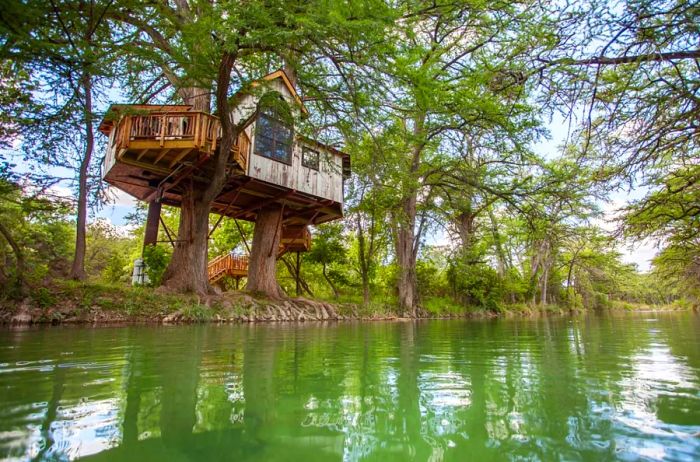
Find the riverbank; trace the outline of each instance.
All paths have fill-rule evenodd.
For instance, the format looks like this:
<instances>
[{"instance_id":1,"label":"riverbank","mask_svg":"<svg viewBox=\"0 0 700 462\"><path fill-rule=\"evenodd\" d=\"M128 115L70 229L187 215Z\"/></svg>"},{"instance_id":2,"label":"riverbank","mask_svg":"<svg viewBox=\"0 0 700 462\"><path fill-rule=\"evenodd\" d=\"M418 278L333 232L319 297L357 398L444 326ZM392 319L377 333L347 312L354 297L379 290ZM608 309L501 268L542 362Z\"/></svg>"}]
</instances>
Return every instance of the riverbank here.
<instances>
[{"instance_id":1,"label":"riverbank","mask_svg":"<svg viewBox=\"0 0 700 462\"><path fill-rule=\"evenodd\" d=\"M216 295L202 296L166 293L159 289L116 286L68 281L55 281L49 286L34 290L31 296L19 302L7 300L0 302L0 324L64 324L164 323L223 322L291 322L314 321L424 319L445 318L488 318L518 316L536 316L580 313L553 305L534 309L525 305L511 305L498 312L450 306L433 301L417 311L416 315L407 318L387 304L376 303L367 308L357 303L340 303L302 298L291 298L283 300L272 300L262 297L255 297L243 292L228 292ZM678 309L675 307L636 307L643 309ZM618 308L629 310L633 305L627 304Z\"/></svg>"}]
</instances>

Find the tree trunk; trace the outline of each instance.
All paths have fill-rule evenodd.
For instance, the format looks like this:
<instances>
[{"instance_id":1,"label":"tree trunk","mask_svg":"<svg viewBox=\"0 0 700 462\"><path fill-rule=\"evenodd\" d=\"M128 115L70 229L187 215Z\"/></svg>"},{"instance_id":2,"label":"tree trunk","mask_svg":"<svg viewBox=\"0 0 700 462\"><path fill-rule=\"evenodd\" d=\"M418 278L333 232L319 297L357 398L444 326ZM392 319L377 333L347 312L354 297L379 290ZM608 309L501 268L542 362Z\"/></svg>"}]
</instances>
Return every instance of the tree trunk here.
<instances>
[{"instance_id":1,"label":"tree trunk","mask_svg":"<svg viewBox=\"0 0 700 462\"><path fill-rule=\"evenodd\" d=\"M327 272L326 263L323 263L323 267L322 272L324 277L331 288L334 294L334 298L337 300L339 297L339 293L336 287L333 283L332 281L327 274Z\"/></svg>"},{"instance_id":2,"label":"tree trunk","mask_svg":"<svg viewBox=\"0 0 700 462\"><path fill-rule=\"evenodd\" d=\"M399 268L398 293L399 310L402 315L415 315L415 297L417 289L416 266L416 254L414 250L415 240L416 200L416 195L412 194L408 198L403 200L402 209L402 215L398 221L398 227L396 239L396 255Z\"/></svg>"},{"instance_id":3,"label":"tree trunk","mask_svg":"<svg viewBox=\"0 0 700 462\"><path fill-rule=\"evenodd\" d=\"M494 241L494 247L496 252L497 262L497 268L498 274L501 279L504 279L506 270L508 263L503 248L502 239L498 229L498 225L495 216L491 207L489 207L488 212L491 224L491 228L492 234Z\"/></svg>"},{"instance_id":4,"label":"tree trunk","mask_svg":"<svg viewBox=\"0 0 700 462\"><path fill-rule=\"evenodd\" d=\"M543 273L542 280L541 301L541 305L544 309L547 303L547 299L548 283L549 270L548 266L545 266Z\"/></svg>"},{"instance_id":5,"label":"tree trunk","mask_svg":"<svg viewBox=\"0 0 700 462\"><path fill-rule=\"evenodd\" d=\"M163 277L162 285L177 291L194 292L202 295L211 292L211 287L208 281L207 267L208 235L208 222L210 207L210 202L202 199L201 191L190 185L183 196L182 200L177 242L176 242L172 257Z\"/></svg>"},{"instance_id":6,"label":"tree trunk","mask_svg":"<svg viewBox=\"0 0 700 462\"><path fill-rule=\"evenodd\" d=\"M260 292L272 298L284 298L276 278L276 263L281 237L282 211L280 206L274 205L262 209L258 212L255 227L249 262L247 290L253 292Z\"/></svg>"},{"instance_id":7,"label":"tree trunk","mask_svg":"<svg viewBox=\"0 0 700 462\"><path fill-rule=\"evenodd\" d=\"M85 152L80 165L78 183L78 204L76 228L76 232L75 251L71 269L71 278L77 280L83 280L87 277L85 272L86 236L87 205L88 183L88 174L94 147L94 138L92 118L92 84L90 74L83 74L82 83L85 98L84 115L86 138Z\"/></svg>"},{"instance_id":8,"label":"tree trunk","mask_svg":"<svg viewBox=\"0 0 700 462\"><path fill-rule=\"evenodd\" d=\"M24 255L21 249L12 236L7 227L0 222L0 232L7 241L15 254L16 264L16 281L21 295L26 295L26 282L24 278L24 272L25 266Z\"/></svg>"},{"instance_id":9,"label":"tree trunk","mask_svg":"<svg viewBox=\"0 0 700 462\"><path fill-rule=\"evenodd\" d=\"M211 111L211 94L210 90L202 88L181 88L178 92L184 103L192 106L194 111L200 111L208 113Z\"/></svg>"},{"instance_id":10,"label":"tree trunk","mask_svg":"<svg viewBox=\"0 0 700 462\"><path fill-rule=\"evenodd\" d=\"M368 306L370 302L370 292L369 287L370 277L371 259L374 258L373 244L374 240L372 236L370 238L369 249L367 249L365 234L362 224L361 214L358 210L356 214L357 237L358 243L358 262L359 266L363 292L363 302L364 306ZM374 233L374 219L372 218L370 222L370 233Z\"/></svg>"},{"instance_id":11,"label":"tree trunk","mask_svg":"<svg viewBox=\"0 0 700 462\"><path fill-rule=\"evenodd\" d=\"M170 262L164 276L162 284L177 291L191 291L202 294L210 292L207 272L208 228L208 221L211 204L227 182L227 164L231 147L237 134L228 117L220 117L221 131L221 138L218 151L202 168L207 174L210 181L207 186L190 184L182 199L178 240ZM216 80L216 97L217 109L220 114L231 114L228 102L228 91L230 84L230 75L236 56L226 52L222 55ZM181 88L178 93L186 103L192 104L194 109L210 111L211 95L210 90L199 88Z\"/></svg>"}]
</instances>

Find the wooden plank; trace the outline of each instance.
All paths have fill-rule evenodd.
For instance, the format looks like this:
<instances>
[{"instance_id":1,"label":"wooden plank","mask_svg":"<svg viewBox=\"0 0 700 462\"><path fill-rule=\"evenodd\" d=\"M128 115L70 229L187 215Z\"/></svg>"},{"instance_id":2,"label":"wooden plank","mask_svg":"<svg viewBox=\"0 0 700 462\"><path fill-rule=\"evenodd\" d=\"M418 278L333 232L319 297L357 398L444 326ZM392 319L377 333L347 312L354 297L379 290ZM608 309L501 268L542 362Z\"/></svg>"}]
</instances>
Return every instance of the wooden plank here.
<instances>
[{"instance_id":1,"label":"wooden plank","mask_svg":"<svg viewBox=\"0 0 700 462\"><path fill-rule=\"evenodd\" d=\"M168 148L164 149L162 149L161 153L157 156L153 163L156 164L168 154L172 149Z\"/></svg>"},{"instance_id":2,"label":"wooden plank","mask_svg":"<svg viewBox=\"0 0 700 462\"><path fill-rule=\"evenodd\" d=\"M156 173L167 175L171 173L171 170L167 168L159 167L153 164L138 161L134 159L124 158L120 161L125 164L135 166Z\"/></svg>"},{"instance_id":3,"label":"wooden plank","mask_svg":"<svg viewBox=\"0 0 700 462\"><path fill-rule=\"evenodd\" d=\"M138 140L133 140L130 144L129 149L133 151L137 150L146 149L159 150L163 148L177 149L182 148L194 148L194 144L193 140L189 139L165 140L164 139L162 147L159 140L151 139L142 139Z\"/></svg>"},{"instance_id":4,"label":"wooden plank","mask_svg":"<svg viewBox=\"0 0 700 462\"><path fill-rule=\"evenodd\" d=\"M169 165L169 168L172 168L193 150L192 148L188 149L184 149L173 158Z\"/></svg>"},{"instance_id":5,"label":"wooden plank","mask_svg":"<svg viewBox=\"0 0 700 462\"><path fill-rule=\"evenodd\" d=\"M160 133L160 146L163 147L165 136L166 116L161 116L160 118L161 122Z\"/></svg>"},{"instance_id":6,"label":"wooden plank","mask_svg":"<svg viewBox=\"0 0 700 462\"><path fill-rule=\"evenodd\" d=\"M141 158L150 150L147 148L143 149L138 153L136 160L141 160Z\"/></svg>"}]
</instances>

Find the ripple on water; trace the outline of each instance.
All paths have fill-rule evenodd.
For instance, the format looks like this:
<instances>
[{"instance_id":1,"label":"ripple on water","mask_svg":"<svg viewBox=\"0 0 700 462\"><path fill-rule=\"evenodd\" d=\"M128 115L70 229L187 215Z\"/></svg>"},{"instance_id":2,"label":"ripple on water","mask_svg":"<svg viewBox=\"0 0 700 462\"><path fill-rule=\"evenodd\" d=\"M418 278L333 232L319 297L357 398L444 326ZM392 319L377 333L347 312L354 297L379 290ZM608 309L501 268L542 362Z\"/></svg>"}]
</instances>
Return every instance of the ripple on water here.
<instances>
[{"instance_id":1,"label":"ripple on water","mask_svg":"<svg viewBox=\"0 0 700 462\"><path fill-rule=\"evenodd\" d=\"M0 458L72 459L121 447L138 450L148 445L150 458L164 460L197 447L197 459L212 459L228 453L232 458L256 460L503 460L700 460L700 356L697 317L632 317L449 322L263 326L187 326L160 328L30 330L0 338Z\"/></svg>"}]
</instances>

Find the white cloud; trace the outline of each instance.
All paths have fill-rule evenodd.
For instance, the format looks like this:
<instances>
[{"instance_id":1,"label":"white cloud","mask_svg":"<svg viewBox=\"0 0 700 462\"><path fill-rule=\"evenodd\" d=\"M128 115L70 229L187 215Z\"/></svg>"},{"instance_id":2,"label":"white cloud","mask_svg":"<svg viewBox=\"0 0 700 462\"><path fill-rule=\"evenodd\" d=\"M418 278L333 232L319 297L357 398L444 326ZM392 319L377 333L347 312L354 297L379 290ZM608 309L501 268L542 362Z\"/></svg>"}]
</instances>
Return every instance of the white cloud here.
<instances>
[{"instance_id":1,"label":"white cloud","mask_svg":"<svg viewBox=\"0 0 700 462\"><path fill-rule=\"evenodd\" d=\"M644 240L627 245L627 247L621 249L622 259L625 263L633 263L637 265L639 270L643 272L648 272L651 268L651 261L656 255L658 251L658 248L655 242L651 240Z\"/></svg>"},{"instance_id":2,"label":"white cloud","mask_svg":"<svg viewBox=\"0 0 700 462\"><path fill-rule=\"evenodd\" d=\"M107 193L108 197L112 198L111 204L115 206L122 206L133 207L137 204L137 199L136 199L125 192L111 186L107 186Z\"/></svg>"}]
</instances>

